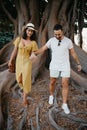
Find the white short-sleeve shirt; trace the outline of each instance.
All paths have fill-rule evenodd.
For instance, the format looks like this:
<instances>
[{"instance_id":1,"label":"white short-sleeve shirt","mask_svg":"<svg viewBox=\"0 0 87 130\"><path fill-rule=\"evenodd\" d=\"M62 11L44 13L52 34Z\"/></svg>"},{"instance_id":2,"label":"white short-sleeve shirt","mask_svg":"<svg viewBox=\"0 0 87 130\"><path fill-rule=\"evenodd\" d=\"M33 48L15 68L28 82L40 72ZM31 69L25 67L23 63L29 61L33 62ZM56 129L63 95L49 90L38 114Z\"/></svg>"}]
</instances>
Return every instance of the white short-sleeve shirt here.
<instances>
[{"instance_id":1,"label":"white short-sleeve shirt","mask_svg":"<svg viewBox=\"0 0 87 130\"><path fill-rule=\"evenodd\" d=\"M70 67L69 54L69 49L73 48L73 44L71 40L69 38L65 37L61 40L60 45L59 47L58 44L59 40L55 37L52 38L50 38L46 44L46 45L50 50L51 48L51 60L50 64L49 69L53 70L62 71L70 71Z\"/></svg>"}]
</instances>

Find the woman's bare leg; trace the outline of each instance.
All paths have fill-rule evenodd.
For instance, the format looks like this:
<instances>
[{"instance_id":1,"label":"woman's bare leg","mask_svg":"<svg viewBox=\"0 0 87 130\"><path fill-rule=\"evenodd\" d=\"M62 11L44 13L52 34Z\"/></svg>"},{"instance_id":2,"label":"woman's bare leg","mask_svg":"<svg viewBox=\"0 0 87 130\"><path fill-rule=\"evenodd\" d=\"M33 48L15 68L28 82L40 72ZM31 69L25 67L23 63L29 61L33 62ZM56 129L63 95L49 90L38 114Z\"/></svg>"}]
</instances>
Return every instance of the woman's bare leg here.
<instances>
[{"instance_id":1,"label":"woman's bare leg","mask_svg":"<svg viewBox=\"0 0 87 130\"><path fill-rule=\"evenodd\" d=\"M23 102L24 106L27 106L29 103L27 99L27 96L28 94L24 92L23 95Z\"/></svg>"}]
</instances>

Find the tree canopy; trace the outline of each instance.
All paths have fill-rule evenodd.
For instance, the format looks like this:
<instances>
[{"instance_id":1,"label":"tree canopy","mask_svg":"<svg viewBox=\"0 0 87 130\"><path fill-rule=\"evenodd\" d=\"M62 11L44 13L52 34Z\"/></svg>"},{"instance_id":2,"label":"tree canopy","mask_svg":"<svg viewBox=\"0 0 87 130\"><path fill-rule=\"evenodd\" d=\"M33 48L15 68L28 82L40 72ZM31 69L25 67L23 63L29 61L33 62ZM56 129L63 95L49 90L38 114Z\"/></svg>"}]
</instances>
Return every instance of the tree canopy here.
<instances>
[{"instance_id":1,"label":"tree canopy","mask_svg":"<svg viewBox=\"0 0 87 130\"><path fill-rule=\"evenodd\" d=\"M75 29L75 32L78 28L80 35L81 35L82 28L87 26L84 20L85 19L87 19L87 4L86 0L70 0L72 1L66 0L62 1L62 0L57 1L55 0L48 0L48 2L44 1L46 0L41 0L33 1L35 0L30 1L26 0L27 1L21 0L18 1L14 0L0 0L1 4L0 13L1 11L0 15L1 23L0 21L1 28L0 30L2 31L5 29L6 29L6 25L8 25L8 29L7 30L12 30L14 33L14 37L15 37L19 34L20 34L22 26L28 22L33 22L38 30L40 30L40 28L43 28L42 29L46 26L51 26L49 28L53 27L55 23L59 23L63 25L66 36L67 35L73 39L73 34ZM81 45L80 46L82 47L82 39L80 39L81 43L80 43ZM78 25L78 26L75 24L77 21ZM50 24L52 23L52 27ZM50 32L52 30L51 28ZM50 20L51 18L51 22ZM42 27L40 26L44 26ZM4 27L5 25L5 28Z\"/></svg>"}]
</instances>

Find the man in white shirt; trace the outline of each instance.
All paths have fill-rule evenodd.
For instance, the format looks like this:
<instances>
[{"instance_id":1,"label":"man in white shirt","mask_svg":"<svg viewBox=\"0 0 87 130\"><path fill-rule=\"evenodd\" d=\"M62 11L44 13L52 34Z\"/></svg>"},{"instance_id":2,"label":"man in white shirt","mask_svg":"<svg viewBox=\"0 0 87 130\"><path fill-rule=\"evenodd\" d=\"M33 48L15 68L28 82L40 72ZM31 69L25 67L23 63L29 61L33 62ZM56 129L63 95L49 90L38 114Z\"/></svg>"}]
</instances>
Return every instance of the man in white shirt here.
<instances>
[{"instance_id":1,"label":"man in white shirt","mask_svg":"<svg viewBox=\"0 0 87 130\"><path fill-rule=\"evenodd\" d=\"M65 37L63 33L62 26L58 24L56 24L53 29L54 33L54 37L50 38L44 46L37 51L32 54L32 57L41 53L48 49L48 48L51 49L51 60L49 68L50 72L50 89L49 104L53 104L54 98L55 84L58 77L61 76L62 78L62 95L63 101L62 108L67 115L68 113L69 115L70 111L67 104L68 93L69 87L68 82L69 84L70 72L70 68L69 53L70 51L70 53L75 60L77 64L78 71L82 70L81 69L81 66L79 60L73 47L73 43L72 42L69 38Z\"/></svg>"}]
</instances>

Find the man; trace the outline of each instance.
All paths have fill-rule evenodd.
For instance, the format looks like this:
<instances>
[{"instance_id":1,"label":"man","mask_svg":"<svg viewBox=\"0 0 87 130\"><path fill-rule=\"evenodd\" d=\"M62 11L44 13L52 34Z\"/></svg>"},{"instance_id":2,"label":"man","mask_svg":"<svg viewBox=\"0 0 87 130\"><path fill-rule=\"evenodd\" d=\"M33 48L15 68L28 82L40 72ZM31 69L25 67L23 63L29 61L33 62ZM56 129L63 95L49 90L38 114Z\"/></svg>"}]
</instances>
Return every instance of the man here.
<instances>
[{"instance_id":1,"label":"man","mask_svg":"<svg viewBox=\"0 0 87 130\"><path fill-rule=\"evenodd\" d=\"M73 43L72 42L69 38L65 37L63 33L62 26L58 24L56 24L53 29L54 33L54 37L49 39L45 45L37 51L35 52L34 53L32 57L41 53L48 49L48 48L51 49L52 56L49 69L50 69L50 89L49 104L53 104L54 99L54 95L55 85L56 81L59 76L59 74L62 78L62 95L63 101L62 108L67 115L68 113L69 115L70 111L67 104L68 90L68 88L69 90L68 85L70 74L70 68L69 53L70 51L70 53L76 62L77 64L78 71L82 70L81 69L81 66L78 58L73 47Z\"/></svg>"}]
</instances>

